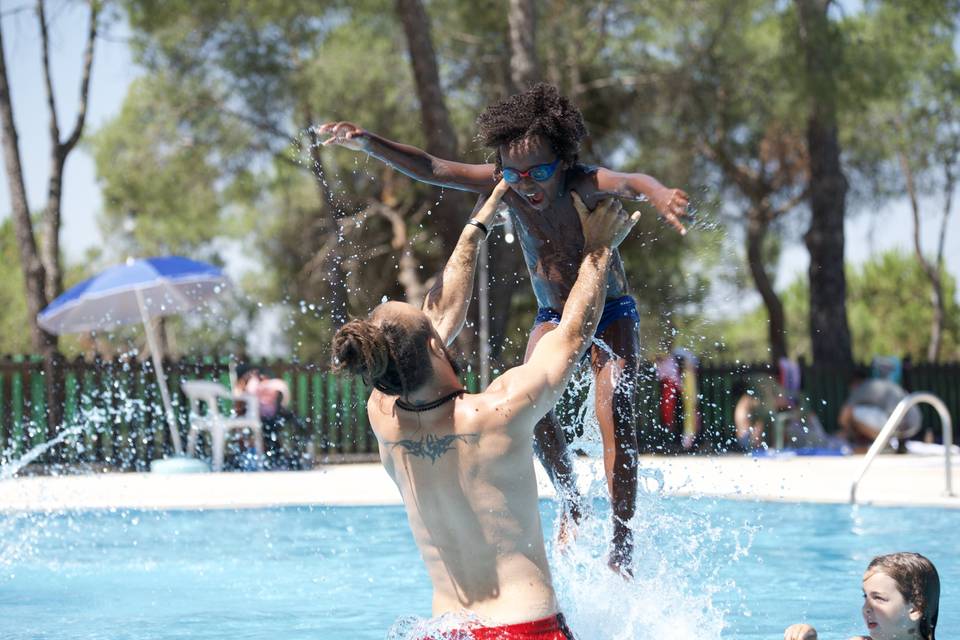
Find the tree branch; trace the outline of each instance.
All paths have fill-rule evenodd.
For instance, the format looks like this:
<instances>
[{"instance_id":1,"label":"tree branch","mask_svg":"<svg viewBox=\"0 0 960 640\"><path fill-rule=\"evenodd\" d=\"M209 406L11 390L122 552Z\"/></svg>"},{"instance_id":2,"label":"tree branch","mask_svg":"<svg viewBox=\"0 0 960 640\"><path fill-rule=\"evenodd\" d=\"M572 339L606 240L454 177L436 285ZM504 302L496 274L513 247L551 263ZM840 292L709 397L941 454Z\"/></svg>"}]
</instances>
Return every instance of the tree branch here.
<instances>
[{"instance_id":1,"label":"tree branch","mask_svg":"<svg viewBox=\"0 0 960 640\"><path fill-rule=\"evenodd\" d=\"M947 236L947 220L950 216L950 210L953 209L953 191L957 185L957 178L953 171L953 166L952 161L948 160L943 167L944 180L943 189L944 196L943 211L943 215L940 219L940 235L937 245L937 269L943 269L943 252L944 246Z\"/></svg>"},{"instance_id":2,"label":"tree branch","mask_svg":"<svg viewBox=\"0 0 960 640\"><path fill-rule=\"evenodd\" d=\"M913 220L913 238L915 253L918 260L929 276L932 270L922 251L921 238L920 229L921 225L918 200L914 175L911 167L905 153L902 149L897 149L897 157L904 177Z\"/></svg>"},{"instance_id":3,"label":"tree branch","mask_svg":"<svg viewBox=\"0 0 960 640\"><path fill-rule=\"evenodd\" d=\"M59 155L60 140L59 127L54 93L52 85L52 78L49 53L49 37L45 13L44 0L37 0L36 11L40 29L44 83L50 118L50 123L49 127L51 144L55 154Z\"/></svg>"},{"instance_id":4,"label":"tree branch","mask_svg":"<svg viewBox=\"0 0 960 640\"><path fill-rule=\"evenodd\" d=\"M726 176L737 185L746 196L758 202L768 195L770 191L768 187L752 169L734 161L720 143L699 142L699 147L704 155L719 165Z\"/></svg>"},{"instance_id":5,"label":"tree branch","mask_svg":"<svg viewBox=\"0 0 960 640\"><path fill-rule=\"evenodd\" d=\"M776 219L794 209L808 199L810 194L809 185L799 193L780 206L771 210L771 220Z\"/></svg>"},{"instance_id":6,"label":"tree branch","mask_svg":"<svg viewBox=\"0 0 960 640\"><path fill-rule=\"evenodd\" d=\"M216 111L245 123L262 132L270 134L276 137L282 138L292 145L296 145L299 141L289 133L280 129L269 123L249 115L228 108L221 103L216 103L213 99L206 100Z\"/></svg>"},{"instance_id":7,"label":"tree branch","mask_svg":"<svg viewBox=\"0 0 960 640\"><path fill-rule=\"evenodd\" d=\"M95 41L97 35L100 4L97 0L90 0L89 4L91 12L83 63L83 72L80 89L80 97L77 117L74 128L69 137L60 147L60 152L64 158L76 145L82 134L89 101L89 89L94 52ZM42 4L43 0L38 1Z\"/></svg>"}]
</instances>

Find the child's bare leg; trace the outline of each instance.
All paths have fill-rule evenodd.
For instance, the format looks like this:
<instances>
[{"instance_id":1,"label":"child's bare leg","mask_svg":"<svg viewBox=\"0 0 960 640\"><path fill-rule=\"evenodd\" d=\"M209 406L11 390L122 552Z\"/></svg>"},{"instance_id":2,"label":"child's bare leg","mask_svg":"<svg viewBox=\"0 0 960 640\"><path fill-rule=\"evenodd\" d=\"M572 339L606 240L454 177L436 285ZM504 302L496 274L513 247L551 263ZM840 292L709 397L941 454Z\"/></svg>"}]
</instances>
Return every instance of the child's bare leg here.
<instances>
[{"instance_id":1,"label":"child's bare leg","mask_svg":"<svg viewBox=\"0 0 960 640\"><path fill-rule=\"evenodd\" d=\"M596 410L604 447L604 460L613 517L613 537L609 563L612 569L627 576L632 575L633 535L630 524L635 513L638 477L638 449L634 406L638 369L637 354L639 347L634 321L628 317L612 322L601 337L618 357L613 357L598 346L593 347L592 359L596 380Z\"/></svg>"},{"instance_id":2,"label":"child's bare leg","mask_svg":"<svg viewBox=\"0 0 960 640\"><path fill-rule=\"evenodd\" d=\"M581 516L579 491L576 485L572 462L563 431L556 419L553 410L539 421L535 428L534 449L550 478L564 507L564 511L557 528L557 540L564 545L574 536L575 526L579 521Z\"/></svg>"}]
</instances>

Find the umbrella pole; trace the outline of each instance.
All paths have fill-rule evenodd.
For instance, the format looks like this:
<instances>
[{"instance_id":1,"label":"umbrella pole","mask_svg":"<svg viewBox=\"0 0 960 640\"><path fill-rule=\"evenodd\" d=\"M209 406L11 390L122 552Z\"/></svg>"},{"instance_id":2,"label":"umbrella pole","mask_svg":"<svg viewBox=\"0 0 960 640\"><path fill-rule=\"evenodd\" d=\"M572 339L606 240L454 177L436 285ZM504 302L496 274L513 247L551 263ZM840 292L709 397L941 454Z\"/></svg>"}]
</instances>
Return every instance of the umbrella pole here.
<instances>
[{"instance_id":1,"label":"umbrella pole","mask_svg":"<svg viewBox=\"0 0 960 640\"><path fill-rule=\"evenodd\" d=\"M148 343L164 407L166 419L169 428L174 449L177 455L181 455L183 451L182 445L173 410L166 379L161 359L156 347L157 341L143 299L142 291L137 288L136 293L137 301L146 333Z\"/></svg>"}]
</instances>

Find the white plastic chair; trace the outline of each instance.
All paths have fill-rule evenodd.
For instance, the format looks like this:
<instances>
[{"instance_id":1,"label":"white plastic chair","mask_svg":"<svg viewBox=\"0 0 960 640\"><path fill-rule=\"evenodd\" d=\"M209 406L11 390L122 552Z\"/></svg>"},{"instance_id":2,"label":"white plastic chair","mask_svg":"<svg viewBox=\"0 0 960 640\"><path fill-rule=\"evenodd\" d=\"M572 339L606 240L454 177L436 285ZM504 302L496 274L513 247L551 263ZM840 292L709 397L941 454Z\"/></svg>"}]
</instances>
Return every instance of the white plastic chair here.
<instances>
[{"instance_id":1,"label":"white plastic chair","mask_svg":"<svg viewBox=\"0 0 960 640\"><path fill-rule=\"evenodd\" d=\"M212 448L212 470L216 472L222 469L224 457L225 441L228 432L232 430L247 430L253 435L258 458L258 462L263 460L264 446L257 396L246 394L234 394L225 386L216 382L204 380L184 381L181 386L190 403L190 426L187 443L187 455L192 457L195 453L198 438L201 431L207 431L211 434ZM238 417L232 410L227 415L220 411L220 400L228 400L231 406L235 400L242 400L246 405L246 414ZM206 413L201 413L201 402L207 405Z\"/></svg>"}]
</instances>

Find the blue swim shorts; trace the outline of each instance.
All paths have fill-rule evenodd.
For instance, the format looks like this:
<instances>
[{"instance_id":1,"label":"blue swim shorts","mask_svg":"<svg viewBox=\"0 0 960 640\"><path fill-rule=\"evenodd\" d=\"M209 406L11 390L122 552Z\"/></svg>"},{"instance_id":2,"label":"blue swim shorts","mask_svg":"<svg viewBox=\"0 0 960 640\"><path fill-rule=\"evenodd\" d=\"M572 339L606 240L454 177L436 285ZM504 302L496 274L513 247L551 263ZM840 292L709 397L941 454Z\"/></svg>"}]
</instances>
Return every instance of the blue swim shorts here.
<instances>
[{"instance_id":1,"label":"blue swim shorts","mask_svg":"<svg viewBox=\"0 0 960 640\"><path fill-rule=\"evenodd\" d=\"M596 331L594 336L600 336L611 323L622 318L628 318L632 319L635 327L639 325L640 318L635 301L630 295L626 295L606 302ZM552 308L539 308L533 327L545 322L559 323L561 316L560 312Z\"/></svg>"}]
</instances>

